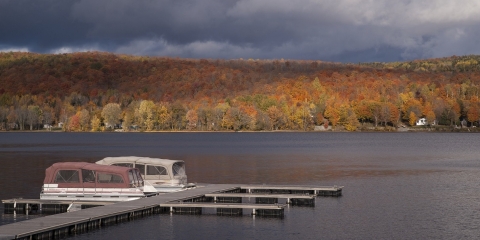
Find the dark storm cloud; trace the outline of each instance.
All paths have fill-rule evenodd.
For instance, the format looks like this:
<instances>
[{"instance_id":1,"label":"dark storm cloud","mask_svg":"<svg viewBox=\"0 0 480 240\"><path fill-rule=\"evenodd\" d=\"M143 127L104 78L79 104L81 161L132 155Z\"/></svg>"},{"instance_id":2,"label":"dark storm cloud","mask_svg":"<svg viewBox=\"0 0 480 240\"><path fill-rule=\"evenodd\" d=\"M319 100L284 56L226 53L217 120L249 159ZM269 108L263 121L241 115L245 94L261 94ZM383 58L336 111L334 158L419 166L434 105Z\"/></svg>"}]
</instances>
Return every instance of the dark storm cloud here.
<instances>
[{"instance_id":1,"label":"dark storm cloud","mask_svg":"<svg viewBox=\"0 0 480 240\"><path fill-rule=\"evenodd\" d=\"M0 46L27 47L32 50L43 51L65 45L79 45L83 44L85 40L84 35L90 26L82 22L72 21L71 16L71 10L73 1L64 1L44 0L40 1L20 0L9 1L2 0L0 3Z\"/></svg>"},{"instance_id":2,"label":"dark storm cloud","mask_svg":"<svg viewBox=\"0 0 480 240\"><path fill-rule=\"evenodd\" d=\"M347 62L372 61L395 61L409 59L480 53L479 35L480 5L478 0L433 0L379 0L375 1L355 0L207 0L198 1L188 0L117 0L113 1L83 0L0 0L0 50L26 50L40 52L62 52L95 50L142 55L174 56L200 58L261 58L316 59Z\"/></svg>"}]
</instances>

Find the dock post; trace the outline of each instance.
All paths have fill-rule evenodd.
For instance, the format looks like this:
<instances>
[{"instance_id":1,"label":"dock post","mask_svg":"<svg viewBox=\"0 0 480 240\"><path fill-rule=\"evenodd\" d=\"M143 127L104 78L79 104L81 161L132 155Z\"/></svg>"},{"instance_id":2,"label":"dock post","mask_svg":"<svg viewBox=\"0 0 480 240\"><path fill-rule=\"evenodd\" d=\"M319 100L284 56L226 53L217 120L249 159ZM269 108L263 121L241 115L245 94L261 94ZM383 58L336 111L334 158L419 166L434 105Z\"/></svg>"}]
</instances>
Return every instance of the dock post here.
<instances>
[{"instance_id":1,"label":"dock post","mask_svg":"<svg viewBox=\"0 0 480 240\"><path fill-rule=\"evenodd\" d=\"M286 204L291 204L290 198L287 198Z\"/></svg>"},{"instance_id":2,"label":"dock post","mask_svg":"<svg viewBox=\"0 0 480 240\"><path fill-rule=\"evenodd\" d=\"M26 203L25 208L25 213L28 217L28 211L29 213L28 207L29 209L29 205L30 204Z\"/></svg>"},{"instance_id":3,"label":"dock post","mask_svg":"<svg viewBox=\"0 0 480 240\"><path fill-rule=\"evenodd\" d=\"M173 207L170 207L170 213L173 213Z\"/></svg>"},{"instance_id":4,"label":"dock post","mask_svg":"<svg viewBox=\"0 0 480 240\"><path fill-rule=\"evenodd\" d=\"M256 215L256 211L253 207L252 211L252 215L255 216Z\"/></svg>"},{"instance_id":5,"label":"dock post","mask_svg":"<svg viewBox=\"0 0 480 240\"><path fill-rule=\"evenodd\" d=\"M214 203L218 202L217 201L217 197L215 195L214 199Z\"/></svg>"}]
</instances>

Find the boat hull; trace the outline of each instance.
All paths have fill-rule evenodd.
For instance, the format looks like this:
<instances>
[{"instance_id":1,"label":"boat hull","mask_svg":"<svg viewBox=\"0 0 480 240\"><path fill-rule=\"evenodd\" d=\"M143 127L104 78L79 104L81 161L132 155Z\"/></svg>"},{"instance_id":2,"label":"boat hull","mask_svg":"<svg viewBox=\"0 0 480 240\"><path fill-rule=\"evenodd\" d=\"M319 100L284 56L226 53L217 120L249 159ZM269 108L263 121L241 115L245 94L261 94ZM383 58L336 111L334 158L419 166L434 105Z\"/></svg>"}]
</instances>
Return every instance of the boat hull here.
<instances>
[{"instance_id":1,"label":"boat hull","mask_svg":"<svg viewBox=\"0 0 480 240\"><path fill-rule=\"evenodd\" d=\"M40 195L40 199L49 200L65 200L80 201L78 200L87 201L110 201L114 202L125 201L129 201L139 199L145 197L143 191L137 188L50 188L52 187L45 188L45 186Z\"/></svg>"},{"instance_id":2,"label":"boat hull","mask_svg":"<svg viewBox=\"0 0 480 240\"><path fill-rule=\"evenodd\" d=\"M163 184L159 184L153 181L151 181L145 180L146 186L150 186L154 188L157 193L168 193L182 191L194 188L196 187L196 185L192 183L186 184L166 184L168 183Z\"/></svg>"}]
</instances>

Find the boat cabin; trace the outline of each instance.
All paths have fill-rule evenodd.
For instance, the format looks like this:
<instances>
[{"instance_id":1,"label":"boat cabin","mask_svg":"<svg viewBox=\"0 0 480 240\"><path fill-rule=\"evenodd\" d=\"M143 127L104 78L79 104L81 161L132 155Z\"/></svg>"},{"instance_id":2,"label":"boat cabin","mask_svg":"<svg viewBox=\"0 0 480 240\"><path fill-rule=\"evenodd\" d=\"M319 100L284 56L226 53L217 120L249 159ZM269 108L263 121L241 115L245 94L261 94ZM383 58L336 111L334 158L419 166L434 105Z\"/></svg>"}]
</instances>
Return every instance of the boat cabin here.
<instances>
[{"instance_id":1,"label":"boat cabin","mask_svg":"<svg viewBox=\"0 0 480 240\"><path fill-rule=\"evenodd\" d=\"M114 166L105 166L92 163L80 162L61 162L54 164L46 169L43 188L40 197L42 199L53 199L57 200L62 198L87 200L116 201L131 200L140 198L145 196L143 192L144 181L138 169L126 167Z\"/></svg>"}]
</instances>

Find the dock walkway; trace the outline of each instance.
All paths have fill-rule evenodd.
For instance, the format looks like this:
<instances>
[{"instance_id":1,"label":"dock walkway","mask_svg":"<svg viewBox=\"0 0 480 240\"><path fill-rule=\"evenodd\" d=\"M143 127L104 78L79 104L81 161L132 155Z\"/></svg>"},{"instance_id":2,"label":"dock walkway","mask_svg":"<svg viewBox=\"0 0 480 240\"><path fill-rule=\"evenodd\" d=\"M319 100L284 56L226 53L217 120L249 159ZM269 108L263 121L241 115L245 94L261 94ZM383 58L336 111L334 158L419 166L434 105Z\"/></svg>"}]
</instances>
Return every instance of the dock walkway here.
<instances>
[{"instance_id":1,"label":"dock walkway","mask_svg":"<svg viewBox=\"0 0 480 240\"><path fill-rule=\"evenodd\" d=\"M121 202L93 208L84 209L80 211L68 212L37 218L0 226L0 240L9 239L47 239L70 234L108 224L145 215L163 212L177 208L204 208L253 209L252 215L255 215L255 209L264 211L281 210L281 214L283 215L284 204L253 204L231 203L213 203L204 202L207 194L224 193L241 193L244 186L231 184L211 184L184 191L164 194L132 201ZM295 187L295 191L303 190ZM308 187L305 191L312 191ZM12 200L3 200L4 203ZM244 193L238 196L244 196ZM283 190L287 189L282 187Z\"/></svg>"}]
</instances>

